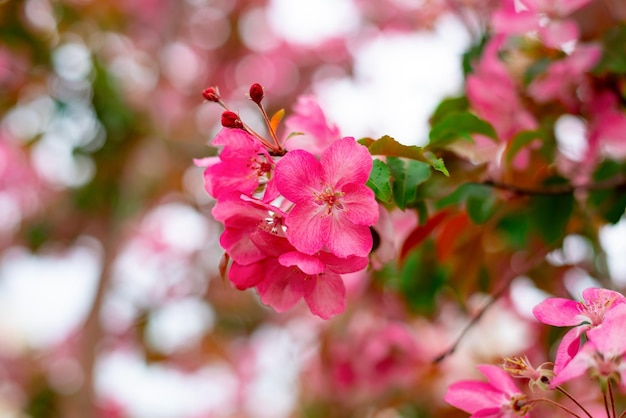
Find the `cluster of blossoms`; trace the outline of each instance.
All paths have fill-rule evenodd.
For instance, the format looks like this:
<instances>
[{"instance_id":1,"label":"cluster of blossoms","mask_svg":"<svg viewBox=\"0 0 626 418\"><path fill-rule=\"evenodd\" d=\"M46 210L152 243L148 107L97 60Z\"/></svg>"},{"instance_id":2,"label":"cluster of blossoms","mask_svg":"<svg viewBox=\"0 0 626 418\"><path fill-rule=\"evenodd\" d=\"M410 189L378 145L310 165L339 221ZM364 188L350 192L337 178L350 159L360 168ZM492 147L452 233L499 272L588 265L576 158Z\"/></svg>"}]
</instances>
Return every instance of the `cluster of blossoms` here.
<instances>
[{"instance_id":1,"label":"cluster of blossoms","mask_svg":"<svg viewBox=\"0 0 626 418\"><path fill-rule=\"evenodd\" d=\"M501 368L494 365L478 365L481 373L487 377L488 382L476 381L462 381L451 384L445 397L446 402L477 417L528 417L537 403L547 403L559 408L570 416L580 417L581 413L590 418L594 416L594 411L604 409L607 417L614 418L626 416L626 411L617 416L613 384L622 392L626 390L624 375L626 364L623 360L626 353L626 297L612 290L589 288L582 293L582 301L554 298L546 299L534 308L533 313L540 322L548 325L573 327L564 335L559 344L554 364L545 363L535 369L526 357L506 358ZM578 379L594 379L603 395L604 408L597 405L585 406L563 388L562 384ZM567 397L572 406L565 405L545 396L536 396L536 387L547 393L558 392ZM518 388L511 377L528 379L533 395L528 395ZM573 412L576 407L580 412Z\"/></svg>"},{"instance_id":2,"label":"cluster of blossoms","mask_svg":"<svg viewBox=\"0 0 626 418\"><path fill-rule=\"evenodd\" d=\"M208 88L202 93L206 100L217 103L226 109L222 115L222 129L212 141L213 145L222 147L218 157L203 160L198 163L205 166L205 188L217 202L212 212L214 218L225 225L220 241L229 261L228 278L239 289L256 288L262 301L279 312L287 311L303 298L312 312L325 320L345 310L346 289L340 275L363 270L368 264L373 242L370 228L378 220L378 207L373 193L366 185L372 166L372 158L367 149L351 137L340 138L338 128L328 125L323 113L315 101L308 96L298 102L297 114L285 121L286 125L301 131L280 139L276 133L282 112L269 119L262 103L265 94L260 84L252 84L248 97L260 108L272 139L266 139L242 121L237 114L228 109L216 88Z\"/></svg>"}]
</instances>

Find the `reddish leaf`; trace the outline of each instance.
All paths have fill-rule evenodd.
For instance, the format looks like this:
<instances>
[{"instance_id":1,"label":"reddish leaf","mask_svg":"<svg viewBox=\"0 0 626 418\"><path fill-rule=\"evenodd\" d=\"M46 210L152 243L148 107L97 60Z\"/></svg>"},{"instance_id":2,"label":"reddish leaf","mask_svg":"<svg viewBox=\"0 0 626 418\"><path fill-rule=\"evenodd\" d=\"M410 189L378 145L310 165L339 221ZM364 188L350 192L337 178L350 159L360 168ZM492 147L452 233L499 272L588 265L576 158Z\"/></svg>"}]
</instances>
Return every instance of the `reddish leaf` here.
<instances>
[{"instance_id":1,"label":"reddish leaf","mask_svg":"<svg viewBox=\"0 0 626 418\"><path fill-rule=\"evenodd\" d=\"M448 211L440 211L428 219L426 223L422 225L418 225L408 236L404 242L400 254L400 261L403 261L408 253L422 243L431 233L448 215Z\"/></svg>"},{"instance_id":2,"label":"reddish leaf","mask_svg":"<svg viewBox=\"0 0 626 418\"><path fill-rule=\"evenodd\" d=\"M464 212L461 212L448 219L448 220L442 227L439 233L436 245L437 256L440 261L446 259L451 255L461 233L470 222L468 215Z\"/></svg>"}]
</instances>

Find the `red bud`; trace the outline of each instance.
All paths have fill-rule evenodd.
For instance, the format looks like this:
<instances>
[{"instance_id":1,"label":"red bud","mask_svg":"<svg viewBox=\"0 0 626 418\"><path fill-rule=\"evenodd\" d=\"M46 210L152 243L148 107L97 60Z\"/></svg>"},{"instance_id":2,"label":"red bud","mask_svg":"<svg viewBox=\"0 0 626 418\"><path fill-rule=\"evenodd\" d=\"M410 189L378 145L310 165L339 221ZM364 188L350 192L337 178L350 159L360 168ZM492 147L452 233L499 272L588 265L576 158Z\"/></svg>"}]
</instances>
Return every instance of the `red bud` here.
<instances>
[{"instance_id":1,"label":"red bud","mask_svg":"<svg viewBox=\"0 0 626 418\"><path fill-rule=\"evenodd\" d=\"M202 91L202 93L203 97L208 101L215 102L219 102L220 98L219 93L216 87L209 87Z\"/></svg>"},{"instance_id":2,"label":"red bud","mask_svg":"<svg viewBox=\"0 0 626 418\"><path fill-rule=\"evenodd\" d=\"M221 123L223 127L232 128L243 129L243 123L240 118L237 114L231 111L226 111L222 113L221 119Z\"/></svg>"},{"instance_id":3,"label":"red bud","mask_svg":"<svg viewBox=\"0 0 626 418\"><path fill-rule=\"evenodd\" d=\"M262 100L264 97L264 92L263 88L260 84L256 83L255 83L251 85L249 92L250 99L254 102L258 104L260 104Z\"/></svg>"}]
</instances>

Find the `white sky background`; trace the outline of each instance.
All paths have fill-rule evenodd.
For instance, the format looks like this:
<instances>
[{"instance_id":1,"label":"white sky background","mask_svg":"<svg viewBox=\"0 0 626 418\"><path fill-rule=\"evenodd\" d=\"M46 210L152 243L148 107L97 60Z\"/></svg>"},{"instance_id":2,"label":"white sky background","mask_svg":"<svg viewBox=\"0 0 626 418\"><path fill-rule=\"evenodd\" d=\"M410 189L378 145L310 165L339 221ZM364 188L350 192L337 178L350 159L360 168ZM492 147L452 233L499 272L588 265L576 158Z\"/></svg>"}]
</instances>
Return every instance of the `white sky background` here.
<instances>
[{"instance_id":1,"label":"white sky background","mask_svg":"<svg viewBox=\"0 0 626 418\"><path fill-rule=\"evenodd\" d=\"M315 93L329 118L339 125L343 135L357 137L391 135L404 144L423 144L427 138L429 117L437 103L445 96L458 94L462 81L460 54L468 47L469 39L461 24L453 18L444 18L438 23L434 32L406 34L380 34L369 42L355 47L355 77L329 81L315 87ZM80 322L93 295L99 262L97 251L88 246L77 246L60 262L51 257L30 255L19 249L5 254L0 272L0 331L28 346L38 347L58 341ZM121 400L136 418L179 417L214 408L227 408L233 401L237 387L233 370L224 365L215 365L188 376L160 366L146 366L138 353L124 352L102 359L98 366L98 389ZM269 11L274 30L291 40L305 44L329 36L346 34L358 25L358 13L351 0L272 0ZM273 418L287 417L297 395L295 385L291 384L296 375L298 362L295 358L287 377L283 362L266 361L265 351L273 353L276 334L280 336L280 352L285 353L294 351L293 335L285 330L261 330L255 337L259 346L259 380L252 382L252 398L265 399L265 409L250 405L246 408L252 417L266 418L272 399L277 409L271 411ZM212 326L213 313L210 308L183 303L161 311L151 330L170 335L164 340L170 348ZM626 283L625 221L616 226L604 228L602 236L609 253L609 266L622 283ZM176 327L175 323L194 310L202 314L200 322L191 327ZM188 228L171 228L168 232L188 234ZM187 235L178 237L186 241Z\"/></svg>"}]
</instances>

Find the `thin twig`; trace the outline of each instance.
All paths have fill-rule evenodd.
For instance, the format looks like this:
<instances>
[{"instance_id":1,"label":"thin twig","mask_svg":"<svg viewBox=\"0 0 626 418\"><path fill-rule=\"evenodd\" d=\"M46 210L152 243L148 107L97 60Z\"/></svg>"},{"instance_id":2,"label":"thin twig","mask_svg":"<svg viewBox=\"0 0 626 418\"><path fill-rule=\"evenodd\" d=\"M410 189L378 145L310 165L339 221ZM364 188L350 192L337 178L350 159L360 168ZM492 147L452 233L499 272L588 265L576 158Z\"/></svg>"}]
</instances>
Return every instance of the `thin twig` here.
<instances>
[{"instance_id":1,"label":"thin twig","mask_svg":"<svg viewBox=\"0 0 626 418\"><path fill-rule=\"evenodd\" d=\"M571 394L561 387L557 385L556 390L557 390L561 393L567 397L579 407L589 418L593 418L591 414L586 410L583 405L578 402Z\"/></svg>"},{"instance_id":2,"label":"thin twig","mask_svg":"<svg viewBox=\"0 0 626 418\"><path fill-rule=\"evenodd\" d=\"M441 363L445 358L454 353L465 336L471 329L482 317L491 306L501 297L507 292L513 280L524 272L529 270L540 262L545 256L547 252L543 251L532 258L531 258L521 271L513 271L513 269L508 269L508 276L501 288L492 295L490 299L469 322L463 329L452 346L447 350L433 360L433 364Z\"/></svg>"},{"instance_id":3,"label":"thin twig","mask_svg":"<svg viewBox=\"0 0 626 418\"><path fill-rule=\"evenodd\" d=\"M486 180L482 182L473 182L470 184L486 185L494 188L508 191L519 195L538 196L548 196L567 195L572 194L577 191L592 191L614 189L622 189L626 188L626 179L620 175L612 178L596 182L576 186L569 184L546 186L543 188L532 188L510 184L493 180Z\"/></svg>"}]
</instances>

